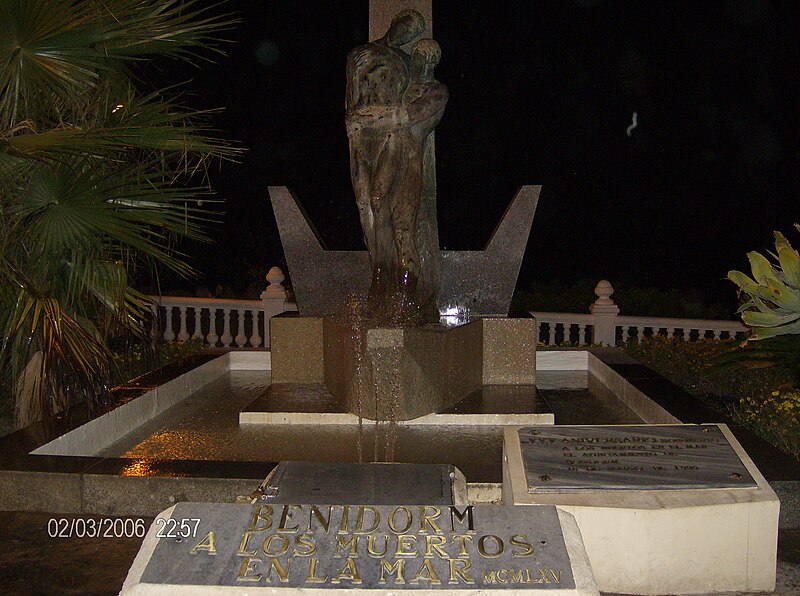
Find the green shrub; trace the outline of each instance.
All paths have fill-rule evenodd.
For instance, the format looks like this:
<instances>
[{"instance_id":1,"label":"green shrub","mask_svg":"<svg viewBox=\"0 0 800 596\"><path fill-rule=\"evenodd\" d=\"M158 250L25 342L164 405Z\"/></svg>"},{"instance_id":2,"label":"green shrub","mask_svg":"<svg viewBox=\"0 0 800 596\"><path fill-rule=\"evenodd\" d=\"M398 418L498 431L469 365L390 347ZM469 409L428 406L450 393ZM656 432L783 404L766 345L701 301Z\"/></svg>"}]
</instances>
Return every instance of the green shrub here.
<instances>
[{"instance_id":1,"label":"green shrub","mask_svg":"<svg viewBox=\"0 0 800 596\"><path fill-rule=\"evenodd\" d=\"M721 409L743 397L764 398L774 389L792 387L794 377L786 371L776 368L749 368L743 365L731 367L723 372L714 368L714 360L738 347L737 340L720 340L704 339L689 341L659 335L644 339L640 344L633 340L626 343L623 348L638 361L650 367L696 396Z\"/></svg>"},{"instance_id":2,"label":"green shrub","mask_svg":"<svg viewBox=\"0 0 800 596\"><path fill-rule=\"evenodd\" d=\"M142 375L174 361L200 352L204 347L201 339L191 339L186 341L160 342L155 346L147 344L136 343L116 350L113 355L117 370L116 383L122 383Z\"/></svg>"},{"instance_id":3,"label":"green shrub","mask_svg":"<svg viewBox=\"0 0 800 596\"><path fill-rule=\"evenodd\" d=\"M774 390L765 398L742 397L734 410L735 419L743 424L755 429L766 439L783 450L800 459L800 389Z\"/></svg>"},{"instance_id":4,"label":"green shrub","mask_svg":"<svg viewBox=\"0 0 800 596\"><path fill-rule=\"evenodd\" d=\"M655 336L638 343L631 341L621 347L641 363L650 367L715 409L731 415L733 419L749 428L774 445L800 459L800 390L793 389L794 377L790 370L779 367L758 367L741 363L731 364L722 370L715 364L721 356L737 348L738 342L734 340L714 340L706 339L688 342L676 338L670 339L665 336Z\"/></svg>"}]
</instances>

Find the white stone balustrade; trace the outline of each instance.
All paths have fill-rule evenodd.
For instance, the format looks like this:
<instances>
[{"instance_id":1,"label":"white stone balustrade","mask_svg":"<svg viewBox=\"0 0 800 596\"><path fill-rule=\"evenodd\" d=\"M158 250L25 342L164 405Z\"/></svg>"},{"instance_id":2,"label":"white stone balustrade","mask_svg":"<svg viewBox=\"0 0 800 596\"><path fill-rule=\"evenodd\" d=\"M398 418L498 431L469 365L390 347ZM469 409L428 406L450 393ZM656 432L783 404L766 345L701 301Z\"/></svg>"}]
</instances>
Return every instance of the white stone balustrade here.
<instances>
[{"instance_id":1,"label":"white stone balustrade","mask_svg":"<svg viewBox=\"0 0 800 596\"><path fill-rule=\"evenodd\" d=\"M559 345L567 343L575 345L584 345L592 343L591 328L594 323L594 317L590 314L551 312L531 312L536 319L540 341L548 345Z\"/></svg>"},{"instance_id":2,"label":"white stone balustrade","mask_svg":"<svg viewBox=\"0 0 800 596\"><path fill-rule=\"evenodd\" d=\"M269 318L282 312L298 310L296 305L287 301L287 292L282 283L286 277L278 267L272 267L266 277L269 286L261 293L261 300L244 300L165 296L153 298L155 307L161 311L159 334L167 341L197 339L210 346L237 348L269 348ZM589 306L589 313L531 312L537 321L539 341L547 345L611 345L630 340L640 341L644 338L660 334L685 340L734 338L748 331L747 327L737 321L647 317L619 315L619 309L611 297L614 290L608 280L601 280L594 289L598 299Z\"/></svg>"},{"instance_id":3,"label":"white stone balustrade","mask_svg":"<svg viewBox=\"0 0 800 596\"><path fill-rule=\"evenodd\" d=\"M296 305L287 301L287 290L282 286L285 276L279 268L273 267L267 275L268 287L262 292L260 300L222 299L199 297L153 296L154 308L160 312L158 334L167 341L197 339L210 346L237 348L269 348L269 318L286 311L297 311Z\"/></svg>"},{"instance_id":4,"label":"white stone balustrade","mask_svg":"<svg viewBox=\"0 0 800 596\"><path fill-rule=\"evenodd\" d=\"M566 343L577 345L588 345L597 344L614 346L619 342L634 340L640 342L643 338L655 335L665 335L670 338L678 337L684 340L737 338L737 334L747 333L748 328L738 321L629 316L620 316L618 307L611 298L614 289L607 280L601 280L594 289L598 299L590 306L590 314L538 312L530 312L537 320L539 331L539 341L549 345L560 345Z\"/></svg>"}]
</instances>

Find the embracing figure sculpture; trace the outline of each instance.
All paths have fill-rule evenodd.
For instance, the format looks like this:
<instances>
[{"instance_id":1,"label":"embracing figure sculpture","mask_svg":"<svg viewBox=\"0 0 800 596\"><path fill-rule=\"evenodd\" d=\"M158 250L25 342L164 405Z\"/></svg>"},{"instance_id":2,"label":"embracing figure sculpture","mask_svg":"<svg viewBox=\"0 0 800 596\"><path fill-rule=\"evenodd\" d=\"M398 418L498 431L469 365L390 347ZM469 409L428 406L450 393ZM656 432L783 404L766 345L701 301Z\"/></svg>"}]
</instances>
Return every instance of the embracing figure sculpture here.
<instances>
[{"instance_id":1,"label":"embracing figure sculpture","mask_svg":"<svg viewBox=\"0 0 800 596\"><path fill-rule=\"evenodd\" d=\"M437 297L439 286L439 254L435 202L435 183L431 151L431 133L442 117L448 98L447 87L434 79L433 72L441 56L439 45L432 39L420 39L412 46L410 55L400 47L416 40L424 29L424 19L417 11L407 10L397 13L383 38L352 49L347 58L346 126L350 144L351 175L365 242L369 252L372 275L368 301L375 315L399 309L405 321L421 322L438 320Z\"/></svg>"}]
</instances>

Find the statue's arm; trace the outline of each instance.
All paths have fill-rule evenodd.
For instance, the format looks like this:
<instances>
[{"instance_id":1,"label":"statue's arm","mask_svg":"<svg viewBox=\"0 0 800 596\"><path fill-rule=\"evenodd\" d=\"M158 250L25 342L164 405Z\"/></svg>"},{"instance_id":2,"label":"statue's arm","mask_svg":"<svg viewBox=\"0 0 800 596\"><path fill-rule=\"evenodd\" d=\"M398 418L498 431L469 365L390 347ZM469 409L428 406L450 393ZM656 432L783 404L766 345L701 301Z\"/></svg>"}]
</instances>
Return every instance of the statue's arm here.
<instances>
[{"instance_id":1,"label":"statue's arm","mask_svg":"<svg viewBox=\"0 0 800 596\"><path fill-rule=\"evenodd\" d=\"M445 106L449 98L449 93L447 87L443 84L438 82L434 82L425 85L423 93L408 104L406 108L410 125L420 124L431 119L435 119L437 123L443 114Z\"/></svg>"},{"instance_id":2,"label":"statue's arm","mask_svg":"<svg viewBox=\"0 0 800 596\"><path fill-rule=\"evenodd\" d=\"M358 89L354 82L355 76L355 65L359 55L364 51L360 48L355 48L348 53L346 65L346 94L345 103L346 111L349 113L353 106L357 105L358 99Z\"/></svg>"},{"instance_id":3,"label":"statue's arm","mask_svg":"<svg viewBox=\"0 0 800 596\"><path fill-rule=\"evenodd\" d=\"M370 93L370 88L361 89L361 85L373 85L378 84L360 76L362 72L373 70L381 66L386 57L376 53L365 46L353 49L348 55L346 69L346 123L348 134L367 128L378 131L383 130L389 131L408 124L408 116L404 106L380 105L373 105L363 100L364 96L368 97Z\"/></svg>"},{"instance_id":4,"label":"statue's arm","mask_svg":"<svg viewBox=\"0 0 800 596\"><path fill-rule=\"evenodd\" d=\"M348 110L346 118L346 125L348 134L352 134L361 130L368 129L377 132L388 132L409 126L409 119L407 111L403 106L365 106L352 110Z\"/></svg>"}]
</instances>

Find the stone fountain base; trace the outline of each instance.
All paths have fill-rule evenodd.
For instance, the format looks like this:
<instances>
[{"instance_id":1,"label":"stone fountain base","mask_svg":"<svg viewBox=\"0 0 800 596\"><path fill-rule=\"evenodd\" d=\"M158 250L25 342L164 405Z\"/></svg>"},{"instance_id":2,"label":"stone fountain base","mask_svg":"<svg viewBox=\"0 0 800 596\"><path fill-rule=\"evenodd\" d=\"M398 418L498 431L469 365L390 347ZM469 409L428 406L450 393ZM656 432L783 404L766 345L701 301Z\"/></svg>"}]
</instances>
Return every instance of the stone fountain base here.
<instances>
[{"instance_id":1,"label":"stone fountain base","mask_svg":"<svg viewBox=\"0 0 800 596\"><path fill-rule=\"evenodd\" d=\"M359 333L331 318L288 316L270 318L272 382L300 384L323 383L343 409L369 419L404 421L442 411L484 385L534 385L537 335L535 319L495 317L478 319L456 327L436 325L412 328L367 328Z\"/></svg>"}]
</instances>

